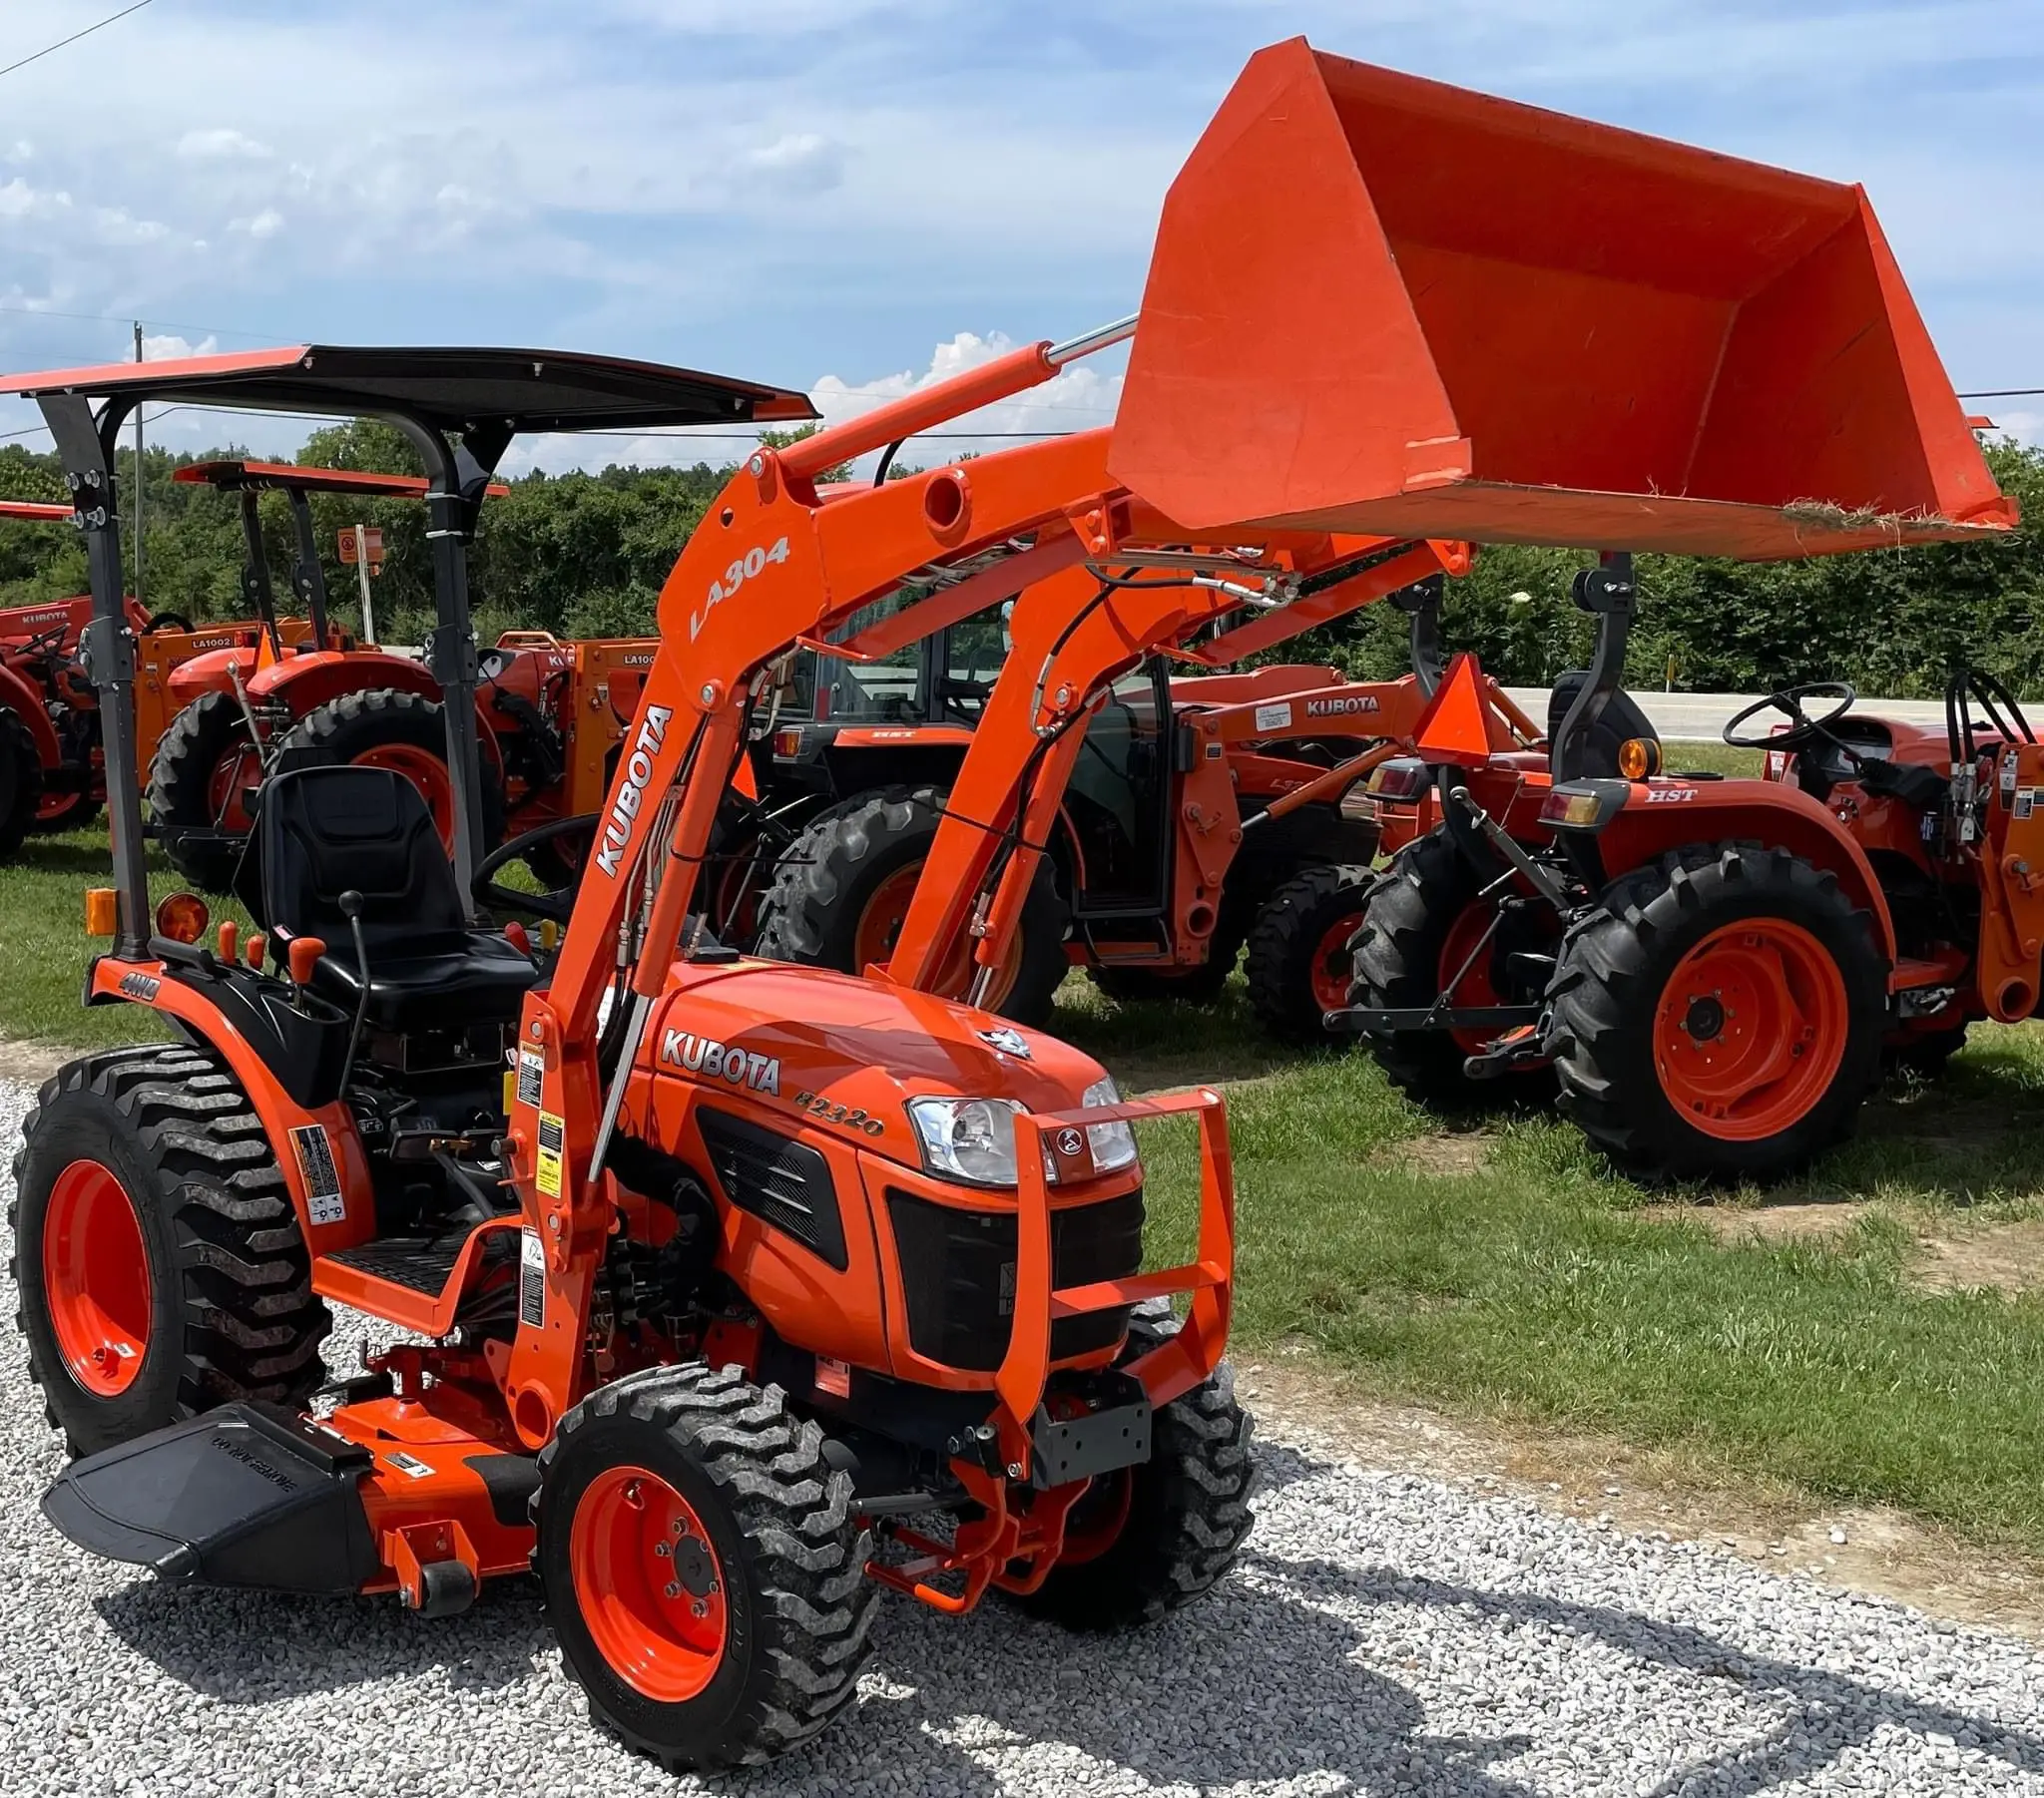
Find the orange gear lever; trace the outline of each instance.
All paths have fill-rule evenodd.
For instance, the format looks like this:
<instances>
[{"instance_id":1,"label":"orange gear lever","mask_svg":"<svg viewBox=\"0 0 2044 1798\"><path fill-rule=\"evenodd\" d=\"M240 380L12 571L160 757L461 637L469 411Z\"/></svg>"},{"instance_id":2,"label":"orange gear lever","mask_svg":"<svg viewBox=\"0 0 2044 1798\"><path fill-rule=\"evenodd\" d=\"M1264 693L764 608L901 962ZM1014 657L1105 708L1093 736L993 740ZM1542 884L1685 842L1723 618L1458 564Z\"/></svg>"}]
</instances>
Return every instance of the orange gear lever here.
<instances>
[{"instance_id":1,"label":"orange gear lever","mask_svg":"<svg viewBox=\"0 0 2044 1798\"><path fill-rule=\"evenodd\" d=\"M303 986L309 982L316 963L326 950L326 943L317 937L305 936L292 939L287 947L287 960L290 979L294 985Z\"/></svg>"}]
</instances>

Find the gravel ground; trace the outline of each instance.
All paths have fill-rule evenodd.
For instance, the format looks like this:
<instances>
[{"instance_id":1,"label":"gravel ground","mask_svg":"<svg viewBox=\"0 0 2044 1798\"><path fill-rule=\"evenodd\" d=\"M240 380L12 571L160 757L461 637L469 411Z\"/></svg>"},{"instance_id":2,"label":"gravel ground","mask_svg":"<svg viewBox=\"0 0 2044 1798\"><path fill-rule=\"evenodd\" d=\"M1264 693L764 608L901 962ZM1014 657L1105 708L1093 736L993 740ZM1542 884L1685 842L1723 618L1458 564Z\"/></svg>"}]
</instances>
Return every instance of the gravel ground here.
<instances>
[{"instance_id":1,"label":"gravel ground","mask_svg":"<svg viewBox=\"0 0 2044 1798\"><path fill-rule=\"evenodd\" d=\"M2019 1641L1761 1571L1711 1550L1559 1519L1524 1501L1347 1464L1330 1444L1297 1434L1263 1447L1258 1529L1238 1574L1202 1605L1152 1632L1111 1642L1075 1639L990 1604L961 1623L896 1602L883 1612L859 1705L804 1754L711 1789L753 1793L1553 1793L2044 1792L2044 1658ZM166 1588L76 1553L42 1522L35 1503L60 1463L15 1345L3 1345L0 1366L0 1793L614 1793L688 1790L591 1731L528 1587L502 1585L460 1619L421 1623L389 1601L318 1602ZM0 1142L13 1139L27 1094L0 1084Z\"/></svg>"}]
</instances>

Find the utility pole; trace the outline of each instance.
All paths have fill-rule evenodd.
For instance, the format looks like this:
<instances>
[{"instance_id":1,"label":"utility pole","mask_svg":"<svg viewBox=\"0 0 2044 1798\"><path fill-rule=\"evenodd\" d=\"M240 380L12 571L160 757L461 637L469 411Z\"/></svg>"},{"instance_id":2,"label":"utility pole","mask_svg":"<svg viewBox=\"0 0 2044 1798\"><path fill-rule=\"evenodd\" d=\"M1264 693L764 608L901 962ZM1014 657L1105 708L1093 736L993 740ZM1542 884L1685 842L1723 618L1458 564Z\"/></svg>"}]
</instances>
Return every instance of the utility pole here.
<instances>
[{"instance_id":1,"label":"utility pole","mask_svg":"<svg viewBox=\"0 0 2044 1798\"><path fill-rule=\"evenodd\" d=\"M142 406L138 403L135 413L134 542L135 548L135 598L139 606L144 600L144 426ZM144 360L144 337L141 320L135 320L133 325L135 360L139 363Z\"/></svg>"}]
</instances>

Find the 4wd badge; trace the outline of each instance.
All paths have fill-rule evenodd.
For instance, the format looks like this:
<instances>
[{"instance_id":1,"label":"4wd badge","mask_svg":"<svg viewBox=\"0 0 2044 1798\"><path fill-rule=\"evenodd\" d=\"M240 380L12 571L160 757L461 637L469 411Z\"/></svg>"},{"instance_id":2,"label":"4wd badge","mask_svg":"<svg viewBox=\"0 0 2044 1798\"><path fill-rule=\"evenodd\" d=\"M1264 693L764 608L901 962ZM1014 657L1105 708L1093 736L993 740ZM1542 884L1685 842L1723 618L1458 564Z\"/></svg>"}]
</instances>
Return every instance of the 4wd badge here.
<instances>
[{"instance_id":1,"label":"4wd badge","mask_svg":"<svg viewBox=\"0 0 2044 1798\"><path fill-rule=\"evenodd\" d=\"M982 1030L977 1033L980 1039L998 1052L1023 1060L1033 1059L1027 1040L1017 1031L1008 1027L999 1027L989 1030Z\"/></svg>"}]
</instances>

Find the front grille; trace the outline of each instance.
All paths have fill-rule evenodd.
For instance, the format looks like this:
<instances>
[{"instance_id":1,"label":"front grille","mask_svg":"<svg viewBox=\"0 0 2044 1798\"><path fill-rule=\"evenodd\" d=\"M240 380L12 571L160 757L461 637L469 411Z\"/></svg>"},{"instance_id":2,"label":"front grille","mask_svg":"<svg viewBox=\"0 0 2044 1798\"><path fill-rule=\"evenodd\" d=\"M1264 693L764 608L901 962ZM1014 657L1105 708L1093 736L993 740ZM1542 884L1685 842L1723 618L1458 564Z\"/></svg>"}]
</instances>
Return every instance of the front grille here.
<instances>
[{"instance_id":1,"label":"front grille","mask_svg":"<svg viewBox=\"0 0 2044 1798\"><path fill-rule=\"evenodd\" d=\"M826 1159L812 1147L706 1105L695 1114L717 1181L732 1204L795 1239L840 1273L849 1265L838 1198Z\"/></svg>"},{"instance_id":2,"label":"front grille","mask_svg":"<svg viewBox=\"0 0 2044 1798\"><path fill-rule=\"evenodd\" d=\"M1014 1212L963 1211L890 1187L886 1195L907 1304L909 1341L917 1355L970 1372L998 1368L1008 1346L1014 1310L1017 1230ZM1141 1189L1109 1200L1052 1211L1053 1285L1062 1288L1130 1275L1141 1269L1144 1209ZM1127 1307L1058 1320L1051 1326L1051 1357L1058 1361L1112 1346L1126 1328Z\"/></svg>"}]
</instances>

